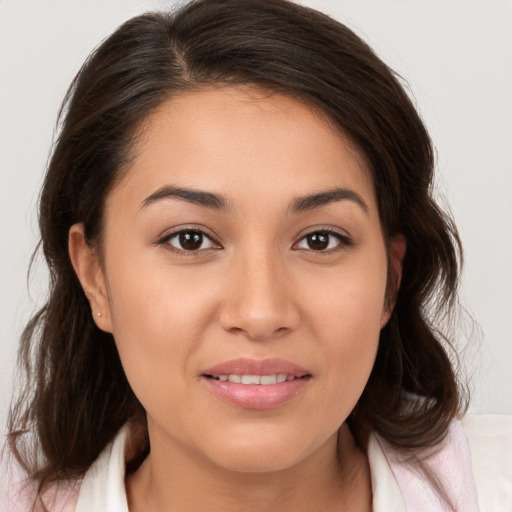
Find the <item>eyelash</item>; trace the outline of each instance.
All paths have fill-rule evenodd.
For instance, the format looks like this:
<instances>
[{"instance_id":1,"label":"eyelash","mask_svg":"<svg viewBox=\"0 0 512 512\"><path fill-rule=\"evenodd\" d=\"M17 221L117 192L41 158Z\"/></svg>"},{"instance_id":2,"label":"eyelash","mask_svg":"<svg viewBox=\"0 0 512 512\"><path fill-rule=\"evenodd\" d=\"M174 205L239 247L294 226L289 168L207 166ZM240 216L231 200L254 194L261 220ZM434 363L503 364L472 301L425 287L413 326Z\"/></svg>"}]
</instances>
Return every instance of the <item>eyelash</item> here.
<instances>
[{"instance_id":1,"label":"eyelash","mask_svg":"<svg viewBox=\"0 0 512 512\"><path fill-rule=\"evenodd\" d=\"M213 238L203 230L198 228L187 228L185 229L181 229L166 235L157 242L158 245L165 245L170 246L171 250L178 254L187 256L195 254L207 250L222 248ZM217 247L209 247L205 249L188 250L171 245L171 240L178 237L182 235L195 234L201 236L201 246L205 241L209 241L212 245L217 245Z\"/></svg>"},{"instance_id":2,"label":"eyelash","mask_svg":"<svg viewBox=\"0 0 512 512\"><path fill-rule=\"evenodd\" d=\"M201 229L197 228L189 228L180 230L169 234L158 240L157 244L170 246L175 253L182 255L192 255L204 251L220 249L222 247L211 236ZM302 247L295 250L302 250L314 253L332 253L349 247L353 245L353 241L348 236L331 229L315 229L301 237L297 242L293 244L292 248L294 248L309 237L316 235L322 235L328 238L336 238L338 242L335 247L329 247L331 242L329 239L327 248L318 250ZM174 238L189 234L193 234L201 236L200 244L199 249L189 250L173 246L170 241ZM200 247L207 240L218 247L210 247L202 249Z\"/></svg>"},{"instance_id":3,"label":"eyelash","mask_svg":"<svg viewBox=\"0 0 512 512\"><path fill-rule=\"evenodd\" d=\"M338 242L335 247L329 247L325 249L316 250L309 248L301 248L302 250L309 251L315 253L331 253L353 246L353 241L347 236L337 231L330 229L316 229L302 236L299 241L294 244L294 247L304 241L309 237L313 235L321 235L326 236L330 238L336 238ZM330 245L330 240L327 244Z\"/></svg>"}]
</instances>

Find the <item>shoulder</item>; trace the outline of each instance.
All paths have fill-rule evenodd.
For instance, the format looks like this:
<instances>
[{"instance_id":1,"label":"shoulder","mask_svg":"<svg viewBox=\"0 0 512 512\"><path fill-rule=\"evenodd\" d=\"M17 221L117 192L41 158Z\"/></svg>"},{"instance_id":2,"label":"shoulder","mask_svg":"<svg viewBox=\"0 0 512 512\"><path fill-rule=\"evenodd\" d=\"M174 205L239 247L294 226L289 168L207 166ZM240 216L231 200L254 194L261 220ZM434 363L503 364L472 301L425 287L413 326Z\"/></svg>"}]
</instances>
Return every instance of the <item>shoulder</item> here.
<instances>
[{"instance_id":1,"label":"shoulder","mask_svg":"<svg viewBox=\"0 0 512 512\"><path fill-rule=\"evenodd\" d=\"M37 491L37 484L28 478L26 474L21 470L17 464L13 463L8 464L4 461L0 475L0 512L26 512L29 510L36 512L41 512L48 510L55 512L74 512L80 486L80 480L72 481L58 482L51 485L42 495L42 501L36 501Z\"/></svg>"},{"instance_id":2,"label":"shoulder","mask_svg":"<svg viewBox=\"0 0 512 512\"><path fill-rule=\"evenodd\" d=\"M461 421L469 446L474 479L477 489L481 510L504 511L512 510L512 416L500 415L470 415L464 417Z\"/></svg>"},{"instance_id":3,"label":"shoulder","mask_svg":"<svg viewBox=\"0 0 512 512\"><path fill-rule=\"evenodd\" d=\"M376 436L386 460L399 488L406 510L417 511L428 511L446 510L445 504L451 502L457 510L491 512L512 512L512 416L467 415L460 421L453 422L444 440L435 447L416 452L411 456L395 449L384 440ZM444 498L440 498L438 488L442 489Z\"/></svg>"},{"instance_id":4,"label":"shoulder","mask_svg":"<svg viewBox=\"0 0 512 512\"><path fill-rule=\"evenodd\" d=\"M455 420L451 425L444 439L437 446L411 451L398 450L379 436L377 438L398 486L405 506L404 510L415 512L440 512L454 509L466 512L477 512L479 508L477 492L472 473L469 446L460 422Z\"/></svg>"},{"instance_id":5,"label":"shoulder","mask_svg":"<svg viewBox=\"0 0 512 512\"><path fill-rule=\"evenodd\" d=\"M109 512L128 512L127 500L124 487L125 467L125 456L130 450L133 436L129 426L125 425L118 433L116 437L103 451L91 466L82 479L71 481L62 481L52 484L42 495L43 506L34 505L37 493L36 484L30 480L14 461L0 461L0 512L25 512L32 510L39 512L46 510L53 512L85 512L109 510Z\"/></svg>"}]
</instances>

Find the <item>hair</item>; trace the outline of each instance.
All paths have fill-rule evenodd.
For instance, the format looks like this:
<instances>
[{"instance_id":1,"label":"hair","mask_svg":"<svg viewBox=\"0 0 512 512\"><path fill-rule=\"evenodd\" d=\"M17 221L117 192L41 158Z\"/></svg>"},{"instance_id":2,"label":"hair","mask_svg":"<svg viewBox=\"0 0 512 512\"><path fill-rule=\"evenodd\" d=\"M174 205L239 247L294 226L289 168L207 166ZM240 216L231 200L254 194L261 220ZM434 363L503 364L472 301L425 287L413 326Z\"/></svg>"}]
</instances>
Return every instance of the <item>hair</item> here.
<instances>
[{"instance_id":1,"label":"hair","mask_svg":"<svg viewBox=\"0 0 512 512\"><path fill-rule=\"evenodd\" d=\"M455 305L461 258L460 242L454 224L432 199L434 152L427 130L396 74L350 29L318 11L283 0L195 0L170 13L146 13L124 23L92 53L70 85L59 116L59 135L50 158L39 202L40 243L51 274L48 300L27 325L21 338L20 362L25 374L24 388L12 406L9 419L9 444L13 453L42 491L49 483L82 476L124 423L131 421L145 428L145 412L127 382L112 335L97 328L91 316L90 306L73 269L68 252L68 231L73 224L83 221L87 243L101 246L103 211L106 199L132 158L139 128L155 109L178 94L210 86L250 86L296 98L323 113L340 131L351 139L367 159L375 186L382 228L388 244L394 234L403 234L407 243L401 286L390 291L394 308L388 323L382 330L374 367L363 393L348 420L354 434L372 430L397 448L405 451L434 446L445 437L450 422L465 408L455 372L451 345L434 323L440 314L450 315ZM138 458L139 462L149 450L147 439Z\"/></svg>"}]
</instances>

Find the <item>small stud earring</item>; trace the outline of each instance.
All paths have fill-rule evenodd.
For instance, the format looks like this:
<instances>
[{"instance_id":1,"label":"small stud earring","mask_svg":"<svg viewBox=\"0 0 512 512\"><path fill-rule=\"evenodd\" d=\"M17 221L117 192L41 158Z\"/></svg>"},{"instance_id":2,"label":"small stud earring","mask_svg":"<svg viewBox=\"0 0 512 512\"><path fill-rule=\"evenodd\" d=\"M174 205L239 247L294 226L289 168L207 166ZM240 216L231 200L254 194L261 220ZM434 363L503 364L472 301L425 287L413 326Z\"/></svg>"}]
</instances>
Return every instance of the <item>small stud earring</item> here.
<instances>
[{"instance_id":1,"label":"small stud earring","mask_svg":"<svg viewBox=\"0 0 512 512\"><path fill-rule=\"evenodd\" d=\"M97 312L96 315L98 317L102 317L102 314L99 312Z\"/></svg>"}]
</instances>

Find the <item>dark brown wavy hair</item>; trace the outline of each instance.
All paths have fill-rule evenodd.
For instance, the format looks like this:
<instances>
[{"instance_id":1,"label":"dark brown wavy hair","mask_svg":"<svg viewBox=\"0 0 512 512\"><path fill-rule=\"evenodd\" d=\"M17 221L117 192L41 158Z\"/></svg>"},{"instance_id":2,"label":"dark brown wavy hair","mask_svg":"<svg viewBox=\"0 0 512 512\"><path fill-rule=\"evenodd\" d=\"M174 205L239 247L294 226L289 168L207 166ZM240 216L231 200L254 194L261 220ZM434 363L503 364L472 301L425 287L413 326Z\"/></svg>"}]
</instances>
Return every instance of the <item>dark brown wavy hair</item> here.
<instances>
[{"instance_id":1,"label":"dark brown wavy hair","mask_svg":"<svg viewBox=\"0 0 512 512\"><path fill-rule=\"evenodd\" d=\"M376 361L368 383L348 421L356 436L371 429L401 451L433 446L445 436L449 423L465 408L453 367L451 346L435 325L436 313L450 314L455 303L461 252L456 228L432 199L434 156L430 138L401 81L358 36L345 26L316 11L285 0L196 0L171 13L148 13L127 21L93 52L74 79L64 101L60 116L58 137L47 170L39 205L41 245L52 278L47 302L28 324L21 338L20 361L25 374L24 388L11 407L8 438L13 453L42 491L50 482L82 476L127 420L140 425L144 434L145 413L127 382L112 335L99 330L91 317L90 307L72 267L68 253L68 231L74 223L83 222L88 243L101 245L104 202L132 156L139 126L159 105L180 93L214 85L250 85L296 98L323 112L366 156L373 176L383 231L388 239L400 232L407 242L401 287L392 293L395 306L389 323L382 329ZM134 465L148 453L147 441ZM44 455L38 463L35 453Z\"/></svg>"}]
</instances>

